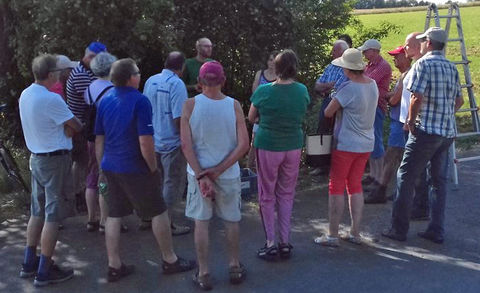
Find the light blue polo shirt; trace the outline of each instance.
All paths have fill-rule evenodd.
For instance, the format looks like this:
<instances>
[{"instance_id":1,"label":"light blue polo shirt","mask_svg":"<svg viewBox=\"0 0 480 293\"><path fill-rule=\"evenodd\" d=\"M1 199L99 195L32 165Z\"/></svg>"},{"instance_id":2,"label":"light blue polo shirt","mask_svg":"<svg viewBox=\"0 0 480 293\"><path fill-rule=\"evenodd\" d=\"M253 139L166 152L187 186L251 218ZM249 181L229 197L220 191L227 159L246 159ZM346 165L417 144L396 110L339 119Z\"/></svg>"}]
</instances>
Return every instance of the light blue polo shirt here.
<instances>
[{"instance_id":1,"label":"light blue polo shirt","mask_svg":"<svg viewBox=\"0 0 480 293\"><path fill-rule=\"evenodd\" d=\"M148 97L152 105L153 113L153 119L155 151L161 153L167 153L172 151L180 146L180 131L174 124L173 120L181 116L183 104L188 99L188 94L184 82L172 71L164 68L161 73L150 77L145 84L144 89L144 95Z\"/></svg>"}]
</instances>

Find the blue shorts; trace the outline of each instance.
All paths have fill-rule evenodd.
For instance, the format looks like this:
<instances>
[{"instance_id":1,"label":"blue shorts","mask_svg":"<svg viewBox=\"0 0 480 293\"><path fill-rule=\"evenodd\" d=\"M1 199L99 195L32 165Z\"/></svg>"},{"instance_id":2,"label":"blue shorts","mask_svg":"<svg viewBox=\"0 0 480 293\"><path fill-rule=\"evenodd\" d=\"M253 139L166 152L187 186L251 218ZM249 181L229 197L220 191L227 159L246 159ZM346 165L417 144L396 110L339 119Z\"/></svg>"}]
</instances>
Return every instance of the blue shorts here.
<instances>
[{"instance_id":1,"label":"blue shorts","mask_svg":"<svg viewBox=\"0 0 480 293\"><path fill-rule=\"evenodd\" d=\"M403 128L404 124L397 120L391 119L390 124L390 133L388 141L388 146L404 148L405 146L406 141L405 136L405 131Z\"/></svg>"},{"instance_id":2,"label":"blue shorts","mask_svg":"<svg viewBox=\"0 0 480 293\"><path fill-rule=\"evenodd\" d=\"M375 138L374 149L372 153L371 154L371 158L376 159L380 158L384 155L385 149L384 151L383 138L383 124L385 117L385 115L382 110L378 107L377 106L376 113L374 124L374 134Z\"/></svg>"}]
</instances>

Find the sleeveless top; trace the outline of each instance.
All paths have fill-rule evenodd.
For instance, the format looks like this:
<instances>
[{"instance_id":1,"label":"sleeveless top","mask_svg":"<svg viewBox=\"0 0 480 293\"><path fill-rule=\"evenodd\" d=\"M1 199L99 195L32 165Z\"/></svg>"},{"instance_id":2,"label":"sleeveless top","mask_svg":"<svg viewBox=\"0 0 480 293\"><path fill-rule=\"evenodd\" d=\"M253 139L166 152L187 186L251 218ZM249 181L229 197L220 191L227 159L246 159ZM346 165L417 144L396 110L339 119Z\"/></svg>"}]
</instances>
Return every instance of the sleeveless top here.
<instances>
[{"instance_id":1,"label":"sleeveless top","mask_svg":"<svg viewBox=\"0 0 480 293\"><path fill-rule=\"evenodd\" d=\"M260 76L259 81L259 85L260 85L273 82L277 80L276 79L272 80L268 80L265 76L264 74L264 70L262 70Z\"/></svg>"},{"instance_id":2,"label":"sleeveless top","mask_svg":"<svg viewBox=\"0 0 480 293\"><path fill-rule=\"evenodd\" d=\"M195 104L189 122L191 130L193 149L200 165L203 170L217 165L227 157L235 148L237 143L236 116L234 106L234 99L228 96L221 100L217 100L211 99L202 94L195 96ZM229 168L222 173L218 178L223 179L232 179L240 177L240 169L237 161ZM188 164L187 171L190 175L195 175L193 170Z\"/></svg>"}]
</instances>

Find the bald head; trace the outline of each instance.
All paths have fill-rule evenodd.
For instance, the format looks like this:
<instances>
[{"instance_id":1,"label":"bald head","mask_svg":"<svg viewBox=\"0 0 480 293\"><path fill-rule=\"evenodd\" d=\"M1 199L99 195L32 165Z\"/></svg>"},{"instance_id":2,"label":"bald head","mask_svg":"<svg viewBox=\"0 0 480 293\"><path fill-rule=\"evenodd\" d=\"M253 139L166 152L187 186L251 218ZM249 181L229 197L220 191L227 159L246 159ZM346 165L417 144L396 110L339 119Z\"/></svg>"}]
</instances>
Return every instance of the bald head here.
<instances>
[{"instance_id":1,"label":"bald head","mask_svg":"<svg viewBox=\"0 0 480 293\"><path fill-rule=\"evenodd\" d=\"M420 40L416 39L416 35L417 36L423 33L420 32L414 32L409 34L406 38L404 48L406 53L406 57L415 59L416 60L420 58L422 56L420 52L421 47L421 43Z\"/></svg>"},{"instance_id":2,"label":"bald head","mask_svg":"<svg viewBox=\"0 0 480 293\"><path fill-rule=\"evenodd\" d=\"M173 51L168 54L164 67L167 69L174 71L182 71L185 61L185 59L184 54L178 51Z\"/></svg>"},{"instance_id":3,"label":"bald head","mask_svg":"<svg viewBox=\"0 0 480 293\"><path fill-rule=\"evenodd\" d=\"M204 37L199 39L198 39L196 43L197 56L201 57L202 58L208 58L211 56L212 52L212 43L208 38Z\"/></svg>"}]
</instances>

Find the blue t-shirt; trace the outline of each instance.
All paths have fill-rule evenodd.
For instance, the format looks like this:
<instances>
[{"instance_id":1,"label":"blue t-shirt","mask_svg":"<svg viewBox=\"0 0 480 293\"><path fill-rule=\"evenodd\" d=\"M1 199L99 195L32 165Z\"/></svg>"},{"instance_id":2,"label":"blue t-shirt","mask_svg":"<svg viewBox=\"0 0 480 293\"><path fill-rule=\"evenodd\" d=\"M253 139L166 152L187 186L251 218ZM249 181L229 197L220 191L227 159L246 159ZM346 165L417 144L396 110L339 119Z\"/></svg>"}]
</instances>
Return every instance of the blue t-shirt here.
<instances>
[{"instance_id":1,"label":"blue t-shirt","mask_svg":"<svg viewBox=\"0 0 480 293\"><path fill-rule=\"evenodd\" d=\"M148 173L149 169L141 154L139 142L139 136L146 135L153 135L152 116L152 108L149 100L136 89L131 87L116 87L101 99L97 112L95 131L95 135L105 135L104 150L104 155L101 164L103 170L119 173Z\"/></svg>"},{"instance_id":2,"label":"blue t-shirt","mask_svg":"<svg viewBox=\"0 0 480 293\"><path fill-rule=\"evenodd\" d=\"M154 131L155 151L161 153L168 153L176 149L180 146L180 132L174 123L174 119L181 117L183 104L188 99L188 95L186 87L183 81L172 71L164 68L161 73L150 77L145 84L144 89L144 94L151 102L153 110L153 123Z\"/></svg>"}]
</instances>

